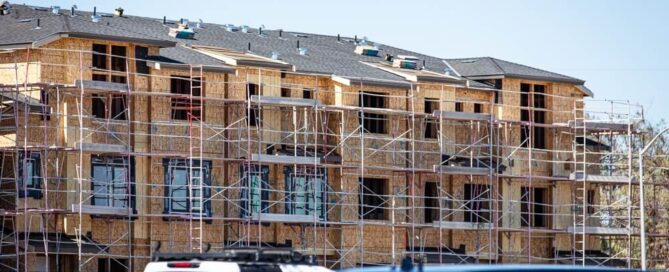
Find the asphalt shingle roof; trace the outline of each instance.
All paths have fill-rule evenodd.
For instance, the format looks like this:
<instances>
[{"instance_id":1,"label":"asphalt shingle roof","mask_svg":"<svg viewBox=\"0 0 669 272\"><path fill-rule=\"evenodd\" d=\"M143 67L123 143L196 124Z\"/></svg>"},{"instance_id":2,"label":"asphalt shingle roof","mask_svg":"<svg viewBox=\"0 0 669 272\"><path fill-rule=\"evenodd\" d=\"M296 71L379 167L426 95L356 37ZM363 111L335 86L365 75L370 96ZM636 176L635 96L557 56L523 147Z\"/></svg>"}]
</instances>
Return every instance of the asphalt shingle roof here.
<instances>
[{"instance_id":1,"label":"asphalt shingle roof","mask_svg":"<svg viewBox=\"0 0 669 272\"><path fill-rule=\"evenodd\" d=\"M463 77L492 76L506 76L533 79L541 79L560 82L566 82L580 85L585 84L583 80L568 76L544 70L512 62L490 57L478 57L474 58L469 58L449 59L445 60Z\"/></svg>"},{"instance_id":2,"label":"asphalt shingle roof","mask_svg":"<svg viewBox=\"0 0 669 272\"><path fill-rule=\"evenodd\" d=\"M92 12L78 11L72 17L69 9L61 10L59 14L53 14L51 9L22 5L14 5L10 15L0 16L0 24L3 28L0 38L0 45L23 44L35 44L56 34L66 34L76 37L99 37L161 45L159 60L184 64L223 65L221 61L194 51L188 48L192 45L219 47L246 52L250 43L251 53L270 58L275 51L280 54L279 59L294 65L299 72L330 74L352 79L366 79L393 82L406 82L402 77L362 63L382 61L385 55L411 55L420 59L419 67L425 64L425 69L439 73L450 70L443 59L386 45L376 44L380 49L379 57L365 56L354 53L356 45L354 38L304 33L274 30L263 30L261 35L258 29L249 29L248 33L237 31L228 31L224 25L207 23L201 24L201 28L194 28L195 34L194 39L177 39L168 35L169 29L176 27L178 22L170 21L163 25L163 19L134 16L115 17L103 14L99 22L92 22L91 18ZM513 63L490 58L480 58L477 65L466 65L456 60L449 60L450 64L465 77L471 75L508 74L513 73L549 76L562 79L577 80L573 78ZM297 46L299 40L300 47L307 49L307 55L300 55ZM479 83L471 82L473 87L489 88L489 86ZM38 17L40 21L40 28L36 28Z\"/></svg>"},{"instance_id":3,"label":"asphalt shingle roof","mask_svg":"<svg viewBox=\"0 0 669 272\"><path fill-rule=\"evenodd\" d=\"M59 14L54 14L49 8L35 7L20 5L13 5L11 13L8 15L0 16L0 24L2 27L2 35L0 35L0 45L25 44L34 44L60 34L68 34L71 36L104 36L112 39L141 41L153 44L162 44L165 46L170 46L174 43L161 38L157 35L147 32L134 29L142 27L118 24L120 20L108 20L114 17L104 18L98 23L92 22L91 17L92 13L86 12L78 12L76 16L70 16L70 10L60 10Z\"/></svg>"}]
</instances>

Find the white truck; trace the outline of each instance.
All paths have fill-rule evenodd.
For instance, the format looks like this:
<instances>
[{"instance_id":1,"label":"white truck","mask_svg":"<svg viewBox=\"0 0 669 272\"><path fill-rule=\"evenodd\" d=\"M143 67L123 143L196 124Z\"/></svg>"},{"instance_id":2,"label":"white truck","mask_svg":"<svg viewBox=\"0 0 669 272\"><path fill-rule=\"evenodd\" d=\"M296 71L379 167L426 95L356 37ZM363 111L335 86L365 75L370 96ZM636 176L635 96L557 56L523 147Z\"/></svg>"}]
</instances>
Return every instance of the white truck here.
<instances>
[{"instance_id":1,"label":"white truck","mask_svg":"<svg viewBox=\"0 0 669 272\"><path fill-rule=\"evenodd\" d=\"M146 266L144 272L180 272L184 271L219 272L333 272L332 270L317 265L313 258L301 254L290 249L268 249L246 248L232 248L223 250L222 252L210 253L157 253L152 257L152 261Z\"/></svg>"}]
</instances>

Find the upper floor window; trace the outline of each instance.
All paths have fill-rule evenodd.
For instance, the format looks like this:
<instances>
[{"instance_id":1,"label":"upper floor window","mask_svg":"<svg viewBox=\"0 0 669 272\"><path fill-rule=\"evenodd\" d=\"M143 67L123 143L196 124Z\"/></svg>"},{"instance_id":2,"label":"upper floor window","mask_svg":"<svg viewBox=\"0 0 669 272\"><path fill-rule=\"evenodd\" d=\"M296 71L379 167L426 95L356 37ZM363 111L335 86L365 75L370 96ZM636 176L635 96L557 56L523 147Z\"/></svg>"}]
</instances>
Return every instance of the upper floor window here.
<instances>
[{"instance_id":1,"label":"upper floor window","mask_svg":"<svg viewBox=\"0 0 669 272\"><path fill-rule=\"evenodd\" d=\"M284 97L291 97L291 90L288 88L281 88L281 96Z\"/></svg>"},{"instance_id":2,"label":"upper floor window","mask_svg":"<svg viewBox=\"0 0 669 272\"><path fill-rule=\"evenodd\" d=\"M521 83L521 121L526 122L533 122L534 124L530 130L530 125L526 124L521 125L521 147L530 147L542 149L546 148L546 128L540 125L546 123L546 111L542 110L546 108L545 96L545 86L536 84ZM530 101L530 96L533 101Z\"/></svg>"},{"instance_id":3,"label":"upper floor window","mask_svg":"<svg viewBox=\"0 0 669 272\"><path fill-rule=\"evenodd\" d=\"M252 105L247 111L247 117L248 125L251 126L257 126L258 122L259 115L260 113L258 107L254 105ZM250 83L248 84L247 85L247 100L249 100L252 96L257 95L259 95L260 91L259 84Z\"/></svg>"},{"instance_id":4,"label":"upper floor window","mask_svg":"<svg viewBox=\"0 0 669 272\"><path fill-rule=\"evenodd\" d=\"M425 182L424 192L425 200L424 207L424 211L425 223L431 223L435 221L440 221L439 202L438 191L439 193L438 187L436 182Z\"/></svg>"},{"instance_id":5,"label":"upper floor window","mask_svg":"<svg viewBox=\"0 0 669 272\"><path fill-rule=\"evenodd\" d=\"M126 61L127 57L127 51L125 46L113 46L115 45L111 46L111 69L115 71L120 71L125 72L127 67Z\"/></svg>"},{"instance_id":6,"label":"upper floor window","mask_svg":"<svg viewBox=\"0 0 669 272\"><path fill-rule=\"evenodd\" d=\"M526 227L547 227L549 215L548 212L548 196L546 188L541 188L521 187L521 226Z\"/></svg>"},{"instance_id":7,"label":"upper floor window","mask_svg":"<svg viewBox=\"0 0 669 272\"><path fill-rule=\"evenodd\" d=\"M93 44L92 49L93 53L92 58L92 67L98 69L106 70L108 69L107 62L108 54L107 47L109 46L102 44Z\"/></svg>"},{"instance_id":8,"label":"upper floor window","mask_svg":"<svg viewBox=\"0 0 669 272\"><path fill-rule=\"evenodd\" d=\"M326 195L326 172L325 168L309 168L299 167L295 168L286 166L284 170L286 186L286 191L288 203L286 203L286 214L313 215L317 216L321 219L325 219L326 211L325 203Z\"/></svg>"},{"instance_id":9,"label":"upper floor window","mask_svg":"<svg viewBox=\"0 0 669 272\"><path fill-rule=\"evenodd\" d=\"M40 116L42 120L50 120L51 109L49 106L49 95L48 90L44 88L40 90L40 104L42 105L40 111L41 115Z\"/></svg>"},{"instance_id":10,"label":"upper floor window","mask_svg":"<svg viewBox=\"0 0 669 272\"><path fill-rule=\"evenodd\" d=\"M189 120L189 118L200 120L202 119L202 103L201 99L202 95L202 78L198 77L178 76L172 75L170 81L170 93L176 95L171 98L171 116L172 120Z\"/></svg>"},{"instance_id":11,"label":"upper floor window","mask_svg":"<svg viewBox=\"0 0 669 272\"><path fill-rule=\"evenodd\" d=\"M482 113L483 111L483 109L482 104L478 103L474 103L474 113Z\"/></svg>"},{"instance_id":12,"label":"upper floor window","mask_svg":"<svg viewBox=\"0 0 669 272\"><path fill-rule=\"evenodd\" d=\"M120 208L134 208L134 177L131 172L131 168L130 163L132 160L126 157L98 156L91 156L92 174L92 205L98 206Z\"/></svg>"},{"instance_id":13,"label":"upper floor window","mask_svg":"<svg viewBox=\"0 0 669 272\"><path fill-rule=\"evenodd\" d=\"M127 83L126 70L127 72L127 47L123 46L100 44L92 44L92 68L93 66L92 80L97 81L110 81L116 83Z\"/></svg>"},{"instance_id":14,"label":"upper floor window","mask_svg":"<svg viewBox=\"0 0 669 272\"><path fill-rule=\"evenodd\" d=\"M464 221L467 222L490 222L490 185L472 184L465 184L464 197L465 204Z\"/></svg>"},{"instance_id":15,"label":"upper floor window","mask_svg":"<svg viewBox=\"0 0 669 272\"><path fill-rule=\"evenodd\" d=\"M243 165L240 173L241 177L241 187L241 217L250 216L254 214L268 213L270 187L269 184L269 166L249 165Z\"/></svg>"},{"instance_id":16,"label":"upper floor window","mask_svg":"<svg viewBox=\"0 0 669 272\"><path fill-rule=\"evenodd\" d=\"M587 193L587 213L590 214L594 214L597 206L595 200L596 202L596 191L594 190L588 190Z\"/></svg>"},{"instance_id":17,"label":"upper floor window","mask_svg":"<svg viewBox=\"0 0 669 272\"><path fill-rule=\"evenodd\" d=\"M359 106L364 109L359 114L359 124L361 124L363 129L370 133L387 134L387 129L386 125L387 121L387 117L386 114L374 113L369 112L365 112L365 108L387 108L386 97L379 93L364 92L360 92L359 102Z\"/></svg>"},{"instance_id":18,"label":"upper floor window","mask_svg":"<svg viewBox=\"0 0 669 272\"><path fill-rule=\"evenodd\" d=\"M127 110L128 106L127 95L119 94L93 94L92 96L91 111L92 115L96 118L116 120L127 120Z\"/></svg>"},{"instance_id":19,"label":"upper floor window","mask_svg":"<svg viewBox=\"0 0 669 272\"><path fill-rule=\"evenodd\" d=\"M461 102L455 102L455 111L458 112L463 112L463 103Z\"/></svg>"},{"instance_id":20,"label":"upper floor window","mask_svg":"<svg viewBox=\"0 0 669 272\"><path fill-rule=\"evenodd\" d=\"M303 92L303 98L306 99L312 99L313 97L314 90L310 89L304 89Z\"/></svg>"},{"instance_id":21,"label":"upper floor window","mask_svg":"<svg viewBox=\"0 0 669 272\"><path fill-rule=\"evenodd\" d=\"M437 120L430 118L434 111L439 109L439 101L435 99L430 99L426 98L424 102L424 111L427 117L425 119L425 130L424 132L425 138L433 138L431 139L437 138L438 134L438 126L439 124Z\"/></svg>"},{"instance_id":22,"label":"upper floor window","mask_svg":"<svg viewBox=\"0 0 669 272\"><path fill-rule=\"evenodd\" d=\"M200 214L206 217L211 216L210 190L211 184L211 161L205 161L185 159L163 159L165 187L165 199L164 201L165 213L170 214Z\"/></svg>"},{"instance_id":23,"label":"upper floor window","mask_svg":"<svg viewBox=\"0 0 669 272\"><path fill-rule=\"evenodd\" d=\"M41 160L40 153L36 152L18 152L18 181L17 185L18 187L19 197L27 197L40 198L42 197L41 186Z\"/></svg>"},{"instance_id":24,"label":"upper floor window","mask_svg":"<svg viewBox=\"0 0 669 272\"><path fill-rule=\"evenodd\" d=\"M503 94L501 90L503 89L503 83L502 79L495 79L494 82L494 86L496 90L495 89L494 96L494 103L497 104L502 104L503 102Z\"/></svg>"},{"instance_id":25,"label":"upper floor window","mask_svg":"<svg viewBox=\"0 0 669 272\"><path fill-rule=\"evenodd\" d=\"M149 68L146 60L148 56L149 52L147 47L139 46L135 46L135 64L137 72L137 73L142 74L149 74Z\"/></svg>"},{"instance_id":26,"label":"upper floor window","mask_svg":"<svg viewBox=\"0 0 669 272\"><path fill-rule=\"evenodd\" d=\"M360 194L359 213L361 218L365 219L386 220L386 212L387 198L386 185L387 181L386 179L372 178L359 178L360 188Z\"/></svg>"}]
</instances>

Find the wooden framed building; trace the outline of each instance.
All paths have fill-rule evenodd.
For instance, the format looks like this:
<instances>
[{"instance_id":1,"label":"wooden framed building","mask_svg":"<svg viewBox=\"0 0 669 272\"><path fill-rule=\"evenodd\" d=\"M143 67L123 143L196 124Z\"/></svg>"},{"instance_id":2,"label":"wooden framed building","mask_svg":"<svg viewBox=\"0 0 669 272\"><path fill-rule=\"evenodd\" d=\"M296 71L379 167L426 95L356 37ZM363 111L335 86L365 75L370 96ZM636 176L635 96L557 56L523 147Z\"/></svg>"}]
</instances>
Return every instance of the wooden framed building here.
<instances>
[{"instance_id":1,"label":"wooden framed building","mask_svg":"<svg viewBox=\"0 0 669 272\"><path fill-rule=\"evenodd\" d=\"M640 120L633 105L608 101L583 100L593 95L579 79L492 58L442 59L355 38L156 19L14 5L10 14L0 16L0 24L13 26L0 40L0 139L2 236L0 270L103 271L141 271L155 250L178 252L214 251L230 247L289 247L314 256L325 266L339 268L376 264L396 264L406 255L432 263L553 263L633 266L632 252L639 236L635 195L620 196L638 185L631 172L633 150L620 142L636 137L633 125ZM585 103L613 105L604 120L601 112L588 112ZM194 29L193 36L169 35L178 27ZM630 245L622 249L607 248L613 239Z\"/></svg>"}]
</instances>

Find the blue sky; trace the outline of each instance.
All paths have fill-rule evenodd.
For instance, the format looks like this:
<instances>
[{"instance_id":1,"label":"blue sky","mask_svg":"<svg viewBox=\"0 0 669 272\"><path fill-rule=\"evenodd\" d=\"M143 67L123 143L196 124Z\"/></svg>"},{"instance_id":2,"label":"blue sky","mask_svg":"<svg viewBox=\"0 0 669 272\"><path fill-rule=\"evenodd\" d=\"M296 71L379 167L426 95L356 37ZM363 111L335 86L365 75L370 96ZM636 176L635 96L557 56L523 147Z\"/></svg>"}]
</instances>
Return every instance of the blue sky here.
<instances>
[{"instance_id":1,"label":"blue sky","mask_svg":"<svg viewBox=\"0 0 669 272\"><path fill-rule=\"evenodd\" d=\"M669 1L616 1L593 0L531 1L527 0L493 1L468 0L464 1L369 1L355 0L321 1L307 0L261 1L255 0L233 1L175 1L171 0L155 1L86 1L38 0L25 3L44 6L57 5L67 9L74 3L81 9L90 10L96 5L99 11L109 12L121 5L128 14L161 18L165 16L171 19L186 18L193 20L201 19L207 22L241 24L256 26L264 25L268 28L317 33L366 36L374 41L444 58L459 57L491 56L565 74L586 80L586 86L593 90L597 99L628 100L642 104L645 108L646 117L655 122L663 118L669 120L669 97L667 87L669 83Z\"/></svg>"}]
</instances>

